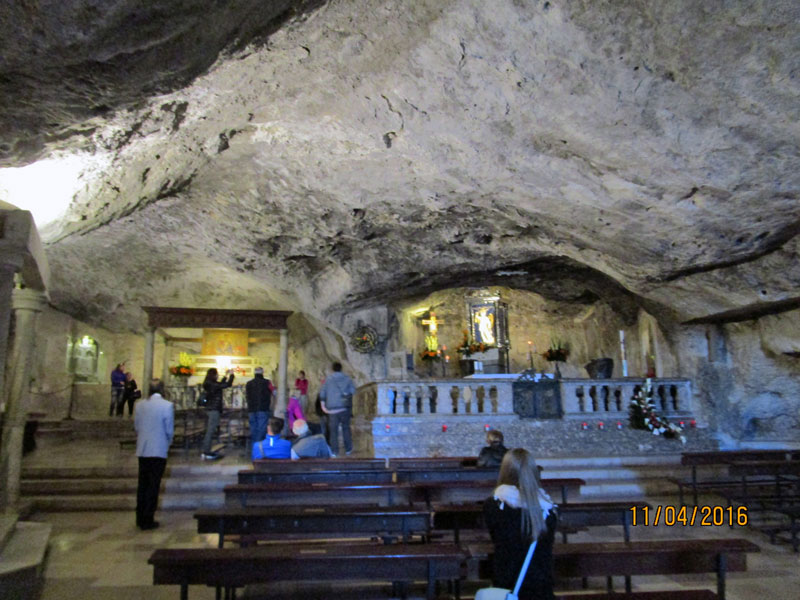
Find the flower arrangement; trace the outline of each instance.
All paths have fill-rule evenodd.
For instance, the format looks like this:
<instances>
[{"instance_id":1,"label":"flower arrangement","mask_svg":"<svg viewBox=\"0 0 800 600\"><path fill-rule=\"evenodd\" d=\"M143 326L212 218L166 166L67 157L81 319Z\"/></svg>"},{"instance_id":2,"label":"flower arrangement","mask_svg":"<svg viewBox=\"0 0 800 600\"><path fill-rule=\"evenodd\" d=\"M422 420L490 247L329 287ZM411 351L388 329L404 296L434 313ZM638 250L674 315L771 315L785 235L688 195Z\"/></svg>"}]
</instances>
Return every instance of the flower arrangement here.
<instances>
[{"instance_id":1,"label":"flower arrangement","mask_svg":"<svg viewBox=\"0 0 800 600\"><path fill-rule=\"evenodd\" d=\"M569 346L561 340L553 337L551 340L550 348L541 355L548 361L557 361L562 362L566 361L569 355Z\"/></svg>"},{"instance_id":2,"label":"flower arrangement","mask_svg":"<svg viewBox=\"0 0 800 600\"><path fill-rule=\"evenodd\" d=\"M422 350L420 354L420 359L423 361L435 361L440 359L440 355L436 350L426 349Z\"/></svg>"},{"instance_id":3,"label":"flower arrangement","mask_svg":"<svg viewBox=\"0 0 800 600\"><path fill-rule=\"evenodd\" d=\"M190 355L182 351L179 356L179 365L174 365L169 368L169 372L174 376L179 377L188 377L194 374L194 369L192 365L192 360Z\"/></svg>"},{"instance_id":4,"label":"flower arrangement","mask_svg":"<svg viewBox=\"0 0 800 600\"><path fill-rule=\"evenodd\" d=\"M651 379L647 378L644 387L639 389L631 401L629 413L631 427L635 429L645 429L650 431L655 435L661 435L665 437L678 439L685 444L686 440L682 427L670 422L664 417L658 414L653 397L653 392Z\"/></svg>"},{"instance_id":5,"label":"flower arrangement","mask_svg":"<svg viewBox=\"0 0 800 600\"><path fill-rule=\"evenodd\" d=\"M464 359L474 353L483 352L488 349L494 347L483 342L477 343L471 338L467 329L463 329L463 338L460 346L455 349Z\"/></svg>"}]
</instances>

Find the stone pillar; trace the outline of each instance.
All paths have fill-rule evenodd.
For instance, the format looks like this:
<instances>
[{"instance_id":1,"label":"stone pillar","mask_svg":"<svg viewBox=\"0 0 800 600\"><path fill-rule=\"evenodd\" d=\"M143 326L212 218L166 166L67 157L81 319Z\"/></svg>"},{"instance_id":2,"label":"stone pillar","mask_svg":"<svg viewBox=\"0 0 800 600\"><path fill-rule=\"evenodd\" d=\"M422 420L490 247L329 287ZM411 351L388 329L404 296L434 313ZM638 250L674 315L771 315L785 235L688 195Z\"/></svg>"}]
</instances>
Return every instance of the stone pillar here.
<instances>
[{"instance_id":1,"label":"stone pillar","mask_svg":"<svg viewBox=\"0 0 800 600\"><path fill-rule=\"evenodd\" d=\"M143 376L141 386L143 397L147 397L147 393L149 389L150 382L153 377L154 344L155 342L155 330L149 327L144 336L144 355Z\"/></svg>"},{"instance_id":2,"label":"stone pillar","mask_svg":"<svg viewBox=\"0 0 800 600\"><path fill-rule=\"evenodd\" d=\"M5 404L7 393L4 380L6 360L7 354L6 354L12 305L12 292L14 284L14 276L18 268L17 264L0 264L0 405Z\"/></svg>"},{"instance_id":3,"label":"stone pillar","mask_svg":"<svg viewBox=\"0 0 800 600\"><path fill-rule=\"evenodd\" d=\"M2 438L2 450L0 454L0 481L5 483L0 501L4 509L14 506L19 498L20 479L22 456L23 436L26 419L30 378L30 367L33 355L37 317L46 305L46 298L42 292L31 289L14 289L12 293L12 307L14 311L15 325L14 338L9 360L9 374L5 416Z\"/></svg>"},{"instance_id":4,"label":"stone pillar","mask_svg":"<svg viewBox=\"0 0 800 600\"><path fill-rule=\"evenodd\" d=\"M167 385L169 376L169 369L170 349L171 345L168 337L164 335L164 350L162 362L162 374L161 378L165 385Z\"/></svg>"},{"instance_id":5,"label":"stone pillar","mask_svg":"<svg viewBox=\"0 0 800 600\"><path fill-rule=\"evenodd\" d=\"M280 329L280 336L279 377L277 391L277 402L275 412L276 416L281 416L285 415L285 411L287 404L287 394L288 384L287 380L288 374L288 329Z\"/></svg>"}]
</instances>

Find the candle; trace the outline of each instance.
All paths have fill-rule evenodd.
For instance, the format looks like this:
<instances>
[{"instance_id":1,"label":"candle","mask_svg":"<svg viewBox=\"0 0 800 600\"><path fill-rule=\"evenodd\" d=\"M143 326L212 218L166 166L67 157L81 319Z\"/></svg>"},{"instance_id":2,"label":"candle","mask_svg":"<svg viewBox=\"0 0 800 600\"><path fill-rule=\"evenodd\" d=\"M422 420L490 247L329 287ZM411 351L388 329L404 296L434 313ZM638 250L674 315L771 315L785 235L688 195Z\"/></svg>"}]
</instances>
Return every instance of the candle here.
<instances>
[{"instance_id":1,"label":"candle","mask_svg":"<svg viewBox=\"0 0 800 600\"><path fill-rule=\"evenodd\" d=\"M581 427L582 430L587 430L588 428L588 424L586 422L582 422Z\"/></svg>"},{"instance_id":2,"label":"candle","mask_svg":"<svg viewBox=\"0 0 800 600\"><path fill-rule=\"evenodd\" d=\"M626 358L625 345L625 335L624 330L619 330L620 347L621 351L622 369L622 373L623 377L628 377L628 367Z\"/></svg>"},{"instance_id":3,"label":"candle","mask_svg":"<svg viewBox=\"0 0 800 600\"><path fill-rule=\"evenodd\" d=\"M623 426L622 422L618 421L616 424L616 428L619 430L620 430L624 427Z\"/></svg>"},{"instance_id":4,"label":"candle","mask_svg":"<svg viewBox=\"0 0 800 600\"><path fill-rule=\"evenodd\" d=\"M445 362L448 363L449 363L450 359L450 356L449 355L445 355Z\"/></svg>"},{"instance_id":5,"label":"candle","mask_svg":"<svg viewBox=\"0 0 800 600\"><path fill-rule=\"evenodd\" d=\"M604 430L604 422L602 421L601 420L598 424L598 429L603 430Z\"/></svg>"},{"instance_id":6,"label":"candle","mask_svg":"<svg viewBox=\"0 0 800 600\"><path fill-rule=\"evenodd\" d=\"M389 424L386 424L385 427L385 429L387 432L390 431L391 427Z\"/></svg>"},{"instance_id":7,"label":"candle","mask_svg":"<svg viewBox=\"0 0 800 600\"><path fill-rule=\"evenodd\" d=\"M491 428L489 424L485 424L484 427L484 429L487 433Z\"/></svg>"},{"instance_id":8,"label":"candle","mask_svg":"<svg viewBox=\"0 0 800 600\"><path fill-rule=\"evenodd\" d=\"M442 427L442 433L447 432L448 426L445 424L443 424Z\"/></svg>"},{"instance_id":9,"label":"candle","mask_svg":"<svg viewBox=\"0 0 800 600\"><path fill-rule=\"evenodd\" d=\"M696 426L696 420L692 419L690 422L690 426L693 428L697 427Z\"/></svg>"}]
</instances>

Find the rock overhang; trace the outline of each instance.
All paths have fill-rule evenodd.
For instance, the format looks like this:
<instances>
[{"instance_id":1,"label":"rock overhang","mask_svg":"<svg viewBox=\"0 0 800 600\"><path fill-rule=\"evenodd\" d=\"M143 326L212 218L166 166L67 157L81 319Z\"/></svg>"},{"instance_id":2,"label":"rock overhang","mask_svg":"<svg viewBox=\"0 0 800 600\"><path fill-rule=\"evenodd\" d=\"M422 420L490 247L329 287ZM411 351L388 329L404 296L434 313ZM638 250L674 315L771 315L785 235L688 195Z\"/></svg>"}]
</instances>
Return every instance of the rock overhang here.
<instances>
[{"instance_id":1,"label":"rock overhang","mask_svg":"<svg viewBox=\"0 0 800 600\"><path fill-rule=\"evenodd\" d=\"M152 99L158 73L128 110L76 119L87 134L49 142L54 147L74 144L110 154L110 167L75 197L69 216L53 231L48 251L71 274L99 268L93 257L107 252L142 279L137 290L114 272L108 298L87 302L89 277L56 277L55 303L69 309L90 305L96 320L110 320L120 310L131 320L134 305L151 303L163 288L190 289L197 271L225 272L224 286L247 279L246 289L298 302L312 314L424 294L438 287L499 284L544 291L559 299L619 298L626 307L644 304L680 322L800 297L797 268L798 175L796 82L792 83L792 40L799 39L790 1L708 11L691 3L648 9L589 3L462 3L302 3L291 13L289 3L273 3L280 14L296 14L262 44L231 51L189 85ZM39 100L44 108L56 101L44 87ZM198 303L198 293L174 292L175 297ZM180 269L193 261L204 267Z\"/></svg>"}]
</instances>

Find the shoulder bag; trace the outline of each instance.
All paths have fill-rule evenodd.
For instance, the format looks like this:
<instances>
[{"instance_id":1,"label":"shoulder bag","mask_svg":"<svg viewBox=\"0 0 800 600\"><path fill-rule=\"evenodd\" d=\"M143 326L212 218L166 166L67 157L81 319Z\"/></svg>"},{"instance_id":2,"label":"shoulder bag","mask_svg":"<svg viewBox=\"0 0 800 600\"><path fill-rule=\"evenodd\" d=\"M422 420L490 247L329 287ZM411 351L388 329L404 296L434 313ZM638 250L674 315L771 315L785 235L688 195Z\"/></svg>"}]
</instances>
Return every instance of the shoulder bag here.
<instances>
[{"instance_id":1,"label":"shoulder bag","mask_svg":"<svg viewBox=\"0 0 800 600\"><path fill-rule=\"evenodd\" d=\"M487 588L482 588L476 591L475 600L518 600L518 595L528 569L531 560L537 544L535 539L530 546L524 561L513 592L504 588L497 588L493 587Z\"/></svg>"}]
</instances>

